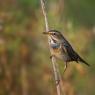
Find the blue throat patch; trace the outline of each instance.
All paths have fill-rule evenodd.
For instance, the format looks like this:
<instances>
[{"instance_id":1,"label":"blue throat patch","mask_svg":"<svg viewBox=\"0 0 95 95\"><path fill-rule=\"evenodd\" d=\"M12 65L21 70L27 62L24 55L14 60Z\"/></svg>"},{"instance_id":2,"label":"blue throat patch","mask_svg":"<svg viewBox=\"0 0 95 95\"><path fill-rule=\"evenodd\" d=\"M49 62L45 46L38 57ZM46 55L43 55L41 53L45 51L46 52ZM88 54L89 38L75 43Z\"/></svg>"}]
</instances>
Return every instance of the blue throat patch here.
<instances>
[{"instance_id":1,"label":"blue throat patch","mask_svg":"<svg viewBox=\"0 0 95 95\"><path fill-rule=\"evenodd\" d=\"M51 47L55 49L59 48L60 46L60 44L58 43L57 43L50 44Z\"/></svg>"}]
</instances>

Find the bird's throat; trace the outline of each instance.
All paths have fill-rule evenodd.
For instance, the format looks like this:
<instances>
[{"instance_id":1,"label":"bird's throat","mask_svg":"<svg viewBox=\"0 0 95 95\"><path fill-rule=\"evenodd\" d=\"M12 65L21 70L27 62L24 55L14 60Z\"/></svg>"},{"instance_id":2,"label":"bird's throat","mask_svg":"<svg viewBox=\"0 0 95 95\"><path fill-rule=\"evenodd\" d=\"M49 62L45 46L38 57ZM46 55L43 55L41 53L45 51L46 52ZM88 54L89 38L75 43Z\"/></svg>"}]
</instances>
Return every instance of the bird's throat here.
<instances>
[{"instance_id":1,"label":"bird's throat","mask_svg":"<svg viewBox=\"0 0 95 95\"><path fill-rule=\"evenodd\" d=\"M57 40L55 39L51 36L50 35L49 40L51 44L57 43Z\"/></svg>"}]
</instances>

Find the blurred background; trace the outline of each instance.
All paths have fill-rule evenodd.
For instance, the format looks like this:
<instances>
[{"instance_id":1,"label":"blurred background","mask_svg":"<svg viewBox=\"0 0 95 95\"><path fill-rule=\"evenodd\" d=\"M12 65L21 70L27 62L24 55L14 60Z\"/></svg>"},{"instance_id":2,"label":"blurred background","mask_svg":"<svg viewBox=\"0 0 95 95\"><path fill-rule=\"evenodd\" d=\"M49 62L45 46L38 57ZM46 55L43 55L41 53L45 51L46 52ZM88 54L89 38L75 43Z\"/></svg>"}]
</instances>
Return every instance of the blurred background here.
<instances>
[{"instance_id":1,"label":"blurred background","mask_svg":"<svg viewBox=\"0 0 95 95\"><path fill-rule=\"evenodd\" d=\"M54 78L51 61L49 57L50 57L50 53L49 50L46 36L43 35L42 32L45 31L44 17L43 16L40 3L40 0L0 0L0 95L56 95L56 90ZM87 65L82 64L70 63L68 68L64 75L63 74L64 62L60 61L58 61L59 68L62 76L64 89L66 95L95 95L95 61L95 0L46 0L46 7L47 13L50 29L56 29L62 32L67 39L71 44L76 51L92 66L90 67L85 66Z\"/></svg>"}]
</instances>

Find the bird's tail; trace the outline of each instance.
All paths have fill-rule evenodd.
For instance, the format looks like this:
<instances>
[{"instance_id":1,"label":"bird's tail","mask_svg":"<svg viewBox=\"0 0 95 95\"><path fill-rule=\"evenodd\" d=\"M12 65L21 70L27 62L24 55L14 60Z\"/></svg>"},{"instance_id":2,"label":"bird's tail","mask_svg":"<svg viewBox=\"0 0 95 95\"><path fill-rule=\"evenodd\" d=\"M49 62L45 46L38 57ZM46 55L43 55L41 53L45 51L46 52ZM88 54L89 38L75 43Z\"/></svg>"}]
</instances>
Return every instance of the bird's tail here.
<instances>
[{"instance_id":1,"label":"bird's tail","mask_svg":"<svg viewBox=\"0 0 95 95\"><path fill-rule=\"evenodd\" d=\"M79 56L79 61L87 65L87 66L91 66L89 64L80 57Z\"/></svg>"}]
</instances>

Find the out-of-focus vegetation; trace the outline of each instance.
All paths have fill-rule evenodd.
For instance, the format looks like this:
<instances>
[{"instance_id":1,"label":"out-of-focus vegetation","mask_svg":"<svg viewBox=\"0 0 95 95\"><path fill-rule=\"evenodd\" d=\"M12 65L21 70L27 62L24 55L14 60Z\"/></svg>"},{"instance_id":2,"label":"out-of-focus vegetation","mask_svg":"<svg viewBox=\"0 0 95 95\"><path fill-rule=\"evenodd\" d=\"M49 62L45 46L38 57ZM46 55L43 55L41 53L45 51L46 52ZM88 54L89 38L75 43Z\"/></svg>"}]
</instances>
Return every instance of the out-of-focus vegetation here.
<instances>
[{"instance_id":1,"label":"out-of-focus vegetation","mask_svg":"<svg viewBox=\"0 0 95 95\"><path fill-rule=\"evenodd\" d=\"M50 54L49 52L48 45L46 37L43 36L42 32L45 31L45 27L43 15L41 10L40 1L41 0L0 0L0 95L56 95L56 90L54 81L52 68L51 61L49 58ZM70 63L68 68L65 74L63 75L64 62L58 62L59 64L59 68L63 79L64 87L64 88L66 95L95 95L95 63L95 10L95 0L47 0L46 3L47 10L49 23L51 29L56 29L60 30L78 52L90 65L91 63L91 67L88 67L83 64L80 64Z\"/></svg>"}]
</instances>

